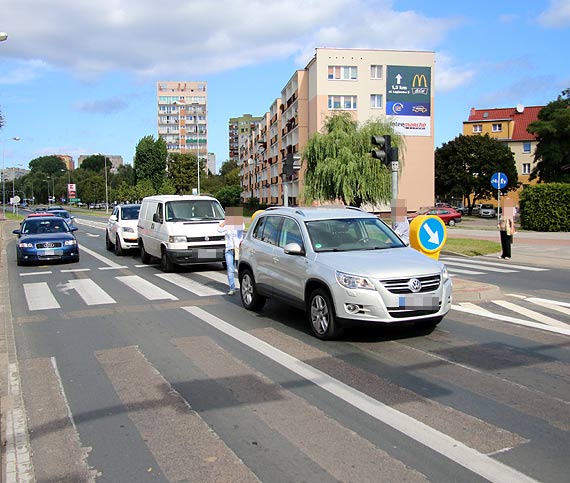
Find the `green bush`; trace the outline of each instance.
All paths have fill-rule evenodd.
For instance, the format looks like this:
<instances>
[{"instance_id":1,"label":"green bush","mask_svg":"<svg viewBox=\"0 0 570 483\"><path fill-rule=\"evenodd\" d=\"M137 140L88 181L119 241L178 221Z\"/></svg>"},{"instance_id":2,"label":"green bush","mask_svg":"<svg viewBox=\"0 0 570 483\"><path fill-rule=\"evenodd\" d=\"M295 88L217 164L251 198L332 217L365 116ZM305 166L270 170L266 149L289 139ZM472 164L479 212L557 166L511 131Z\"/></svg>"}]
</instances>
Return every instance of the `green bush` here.
<instances>
[{"instance_id":1,"label":"green bush","mask_svg":"<svg viewBox=\"0 0 570 483\"><path fill-rule=\"evenodd\" d=\"M570 183L550 183L546 184L538 184L525 187L520 196L521 223L521 227L526 230L549 232L570 231Z\"/></svg>"}]
</instances>

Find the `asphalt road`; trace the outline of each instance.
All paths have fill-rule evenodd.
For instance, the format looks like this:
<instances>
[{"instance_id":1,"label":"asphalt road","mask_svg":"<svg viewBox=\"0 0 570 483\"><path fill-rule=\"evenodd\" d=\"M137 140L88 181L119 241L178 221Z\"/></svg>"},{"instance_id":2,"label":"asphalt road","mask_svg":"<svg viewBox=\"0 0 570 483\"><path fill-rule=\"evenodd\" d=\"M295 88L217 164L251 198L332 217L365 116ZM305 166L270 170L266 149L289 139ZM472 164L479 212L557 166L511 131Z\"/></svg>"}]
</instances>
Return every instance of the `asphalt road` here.
<instances>
[{"instance_id":1,"label":"asphalt road","mask_svg":"<svg viewBox=\"0 0 570 483\"><path fill-rule=\"evenodd\" d=\"M518 481L566 482L570 469L567 452L570 447L570 298L563 286L564 271L547 267L538 271L518 269L508 274L487 270L484 277L521 281L501 300L459 304L431 334L411 327L352 330L341 341L321 342L310 335L304 313L271 301L260 314L244 311L237 296L226 297L225 275L220 265L184 268L173 274L163 274L157 266L143 266L137 256L117 257L104 249L104 220L80 216L78 237L83 250L79 264L16 267L14 243L4 244L2 255L4 344L2 354L7 376L2 395L5 481L185 482L388 481Z\"/></svg>"}]
</instances>

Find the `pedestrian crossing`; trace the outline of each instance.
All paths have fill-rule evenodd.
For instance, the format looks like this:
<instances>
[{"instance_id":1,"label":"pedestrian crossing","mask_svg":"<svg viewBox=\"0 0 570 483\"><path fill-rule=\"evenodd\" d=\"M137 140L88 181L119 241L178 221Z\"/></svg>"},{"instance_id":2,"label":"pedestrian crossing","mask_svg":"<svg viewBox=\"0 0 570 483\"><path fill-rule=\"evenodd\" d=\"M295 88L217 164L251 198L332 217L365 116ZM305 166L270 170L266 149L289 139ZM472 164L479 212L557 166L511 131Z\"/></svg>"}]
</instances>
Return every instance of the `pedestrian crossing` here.
<instances>
[{"instance_id":1,"label":"pedestrian crossing","mask_svg":"<svg viewBox=\"0 0 570 483\"><path fill-rule=\"evenodd\" d=\"M498 273L510 274L518 272L535 272L548 271L548 268L535 267L525 265L513 264L504 261L500 262L493 262L479 258L458 257L448 256L441 256L439 260L446 265L451 275L484 275L490 272L497 274Z\"/></svg>"}]
</instances>

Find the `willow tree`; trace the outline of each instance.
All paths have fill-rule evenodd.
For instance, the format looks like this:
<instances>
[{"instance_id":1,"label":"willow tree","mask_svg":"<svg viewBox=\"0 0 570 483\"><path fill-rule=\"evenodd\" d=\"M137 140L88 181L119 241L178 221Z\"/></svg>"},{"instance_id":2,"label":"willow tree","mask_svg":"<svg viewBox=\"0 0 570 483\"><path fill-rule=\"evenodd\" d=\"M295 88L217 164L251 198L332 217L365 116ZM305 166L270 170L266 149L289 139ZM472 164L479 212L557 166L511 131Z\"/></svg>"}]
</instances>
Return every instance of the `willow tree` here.
<instances>
[{"instance_id":1,"label":"willow tree","mask_svg":"<svg viewBox=\"0 0 570 483\"><path fill-rule=\"evenodd\" d=\"M302 155L306 163L306 168L303 194L306 201L341 201L347 205L359 206L365 203L378 204L390 202L392 194L390 169L377 159L371 157L372 148L371 139L372 135L392 135L392 146L401 148L401 137L396 135L388 122L380 120L370 120L360 125L346 112L327 117L322 133L315 133L308 141Z\"/></svg>"}]
</instances>

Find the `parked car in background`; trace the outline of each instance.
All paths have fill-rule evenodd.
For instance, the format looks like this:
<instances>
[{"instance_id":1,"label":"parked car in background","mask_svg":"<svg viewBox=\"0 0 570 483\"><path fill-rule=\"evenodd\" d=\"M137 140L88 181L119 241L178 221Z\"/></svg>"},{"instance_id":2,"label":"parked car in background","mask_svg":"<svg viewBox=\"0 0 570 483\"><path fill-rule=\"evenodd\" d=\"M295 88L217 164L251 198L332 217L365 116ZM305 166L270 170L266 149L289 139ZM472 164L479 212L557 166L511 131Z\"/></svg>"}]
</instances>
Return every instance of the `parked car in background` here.
<instances>
[{"instance_id":1,"label":"parked car in background","mask_svg":"<svg viewBox=\"0 0 570 483\"><path fill-rule=\"evenodd\" d=\"M52 205L48 207L47 210L48 211L63 210L64 208L62 206L58 205Z\"/></svg>"},{"instance_id":2,"label":"parked car in background","mask_svg":"<svg viewBox=\"0 0 570 483\"><path fill-rule=\"evenodd\" d=\"M427 208L421 208L417 213L408 216L408 220L410 221L414 218L420 215L434 215L440 217L444 223L450 226L453 226L457 223L461 222L462 216L459 212L452 208L429 207Z\"/></svg>"},{"instance_id":3,"label":"parked car in background","mask_svg":"<svg viewBox=\"0 0 570 483\"><path fill-rule=\"evenodd\" d=\"M73 216L67 211L63 209L55 210L57 209L51 209L47 211L47 213L51 213L59 217L64 219L69 226L73 226L73 221L75 217Z\"/></svg>"},{"instance_id":4,"label":"parked car in background","mask_svg":"<svg viewBox=\"0 0 570 483\"><path fill-rule=\"evenodd\" d=\"M495 207L491 204L482 204L479 211L479 216L482 217L489 217L491 218L496 216L496 211Z\"/></svg>"},{"instance_id":5,"label":"parked car in background","mask_svg":"<svg viewBox=\"0 0 570 483\"><path fill-rule=\"evenodd\" d=\"M114 250L115 254L119 256L123 255L125 250L138 248L138 235L137 224L141 205L139 204L116 205L108 221L106 229L106 247L109 251Z\"/></svg>"},{"instance_id":6,"label":"parked car in background","mask_svg":"<svg viewBox=\"0 0 570 483\"><path fill-rule=\"evenodd\" d=\"M79 261L79 248L76 237L73 233L78 228L68 226L64 220L56 216L38 216L34 217L26 218L22 224L20 229L12 231L19 237L16 249L17 265L22 265L27 263L51 261L70 261L75 262Z\"/></svg>"},{"instance_id":7,"label":"parked car in background","mask_svg":"<svg viewBox=\"0 0 570 483\"><path fill-rule=\"evenodd\" d=\"M353 207L341 208L292 208L277 207L267 209L255 217L241 245L238 269L242 305L249 310L261 310L267 298L274 298L307 311L311 331L319 339L332 339L338 336L343 326L415 323L420 326L436 326L450 309L452 284L444 264L432 259L405 245L392 229L374 215Z\"/></svg>"}]
</instances>

